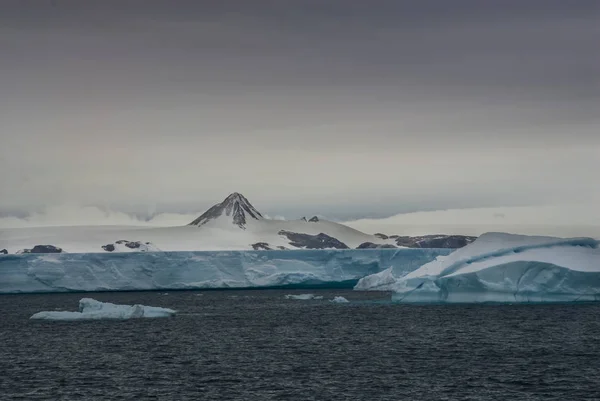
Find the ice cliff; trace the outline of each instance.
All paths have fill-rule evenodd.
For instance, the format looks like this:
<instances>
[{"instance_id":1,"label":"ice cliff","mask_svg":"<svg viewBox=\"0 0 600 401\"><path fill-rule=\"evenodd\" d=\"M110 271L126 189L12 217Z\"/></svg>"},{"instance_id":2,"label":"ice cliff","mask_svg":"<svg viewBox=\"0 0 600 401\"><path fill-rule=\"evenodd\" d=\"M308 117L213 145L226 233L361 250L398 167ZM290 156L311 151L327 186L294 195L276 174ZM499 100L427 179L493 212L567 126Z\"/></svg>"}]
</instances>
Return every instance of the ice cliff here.
<instances>
[{"instance_id":1,"label":"ice cliff","mask_svg":"<svg viewBox=\"0 0 600 401\"><path fill-rule=\"evenodd\" d=\"M267 251L168 252L83 254L40 254L0 255L0 293L145 290L269 287L292 286L310 286L351 287L361 278L391 268L399 274L405 274L434 259L438 256L450 254L450 249L374 249L370 250L303 250Z\"/></svg>"},{"instance_id":2,"label":"ice cliff","mask_svg":"<svg viewBox=\"0 0 600 401\"><path fill-rule=\"evenodd\" d=\"M473 243L446 256L441 256L411 272L399 271L390 268L360 280L354 289L392 291L394 301L419 303L426 302L537 302L600 301L600 256L599 241L589 238L568 238L537 237L495 233L489 233L483 235Z\"/></svg>"}]
</instances>

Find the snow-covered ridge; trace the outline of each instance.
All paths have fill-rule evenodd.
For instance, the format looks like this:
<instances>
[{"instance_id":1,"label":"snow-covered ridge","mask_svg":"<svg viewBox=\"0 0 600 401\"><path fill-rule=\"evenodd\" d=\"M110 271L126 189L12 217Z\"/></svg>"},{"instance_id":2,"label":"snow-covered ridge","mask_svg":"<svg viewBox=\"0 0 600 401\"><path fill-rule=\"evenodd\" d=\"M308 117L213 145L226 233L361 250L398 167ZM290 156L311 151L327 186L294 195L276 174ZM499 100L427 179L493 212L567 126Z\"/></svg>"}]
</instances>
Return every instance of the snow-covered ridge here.
<instances>
[{"instance_id":1,"label":"snow-covered ridge","mask_svg":"<svg viewBox=\"0 0 600 401\"><path fill-rule=\"evenodd\" d=\"M390 269L361 279L355 288L365 290L378 290L393 291L395 300L406 302L544 302L600 300L600 256L599 241L589 238L575 238L565 239L549 237L534 237L497 233L486 233L472 244L445 257L440 257L407 274L396 274Z\"/></svg>"},{"instance_id":2,"label":"snow-covered ridge","mask_svg":"<svg viewBox=\"0 0 600 401\"><path fill-rule=\"evenodd\" d=\"M304 287L316 286L351 287L361 278L391 267L406 273L415 269L441 255L446 255L452 250L440 249L377 249L373 250L315 250L200 252L163 252L84 254L41 254L5 255L0 258L0 293L66 292L79 291L161 290L182 289L271 287L287 286Z\"/></svg>"},{"instance_id":3,"label":"snow-covered ridge","mask_svg":"<svg viewBox=\"0 0 600 401\"><path fill-rule=\"evenodd\" d=\"M59 320L63 321L82 320L124 320L140 318L159 318L175 316L176 311L167 308L146 306L137 304L135 305L121 305L110 303L102 302L89 298L82 298L79 302L79 312L63 311L45 311L39 312L31 316L30 319L39 320Z\"/></svg>"},{"instance_id":4,"label":"snow-covered ridge","mask_svg":"<svg viewBox=\"0 0 600 401\"><path fill-rule=\"evenodd\" d=\"M437 266L441 267L441 271L432 273L443 276L453 274L465 266L490 259L537 249L576 246L595 248L598 246L599 241L589 238L572 238L568 239L537 237L529 237L514 235L508 235L500 233L488 233L481 236L478 245L486 245L478 247L466 247L456 251L443 260L441 264L434 262L430 263L431 267ZM499 239L514 239L519 241L519 245L509 244ZM500 248L485 252L484 250L489 246L494 246L496 243ZM576 269L581 266L575 260L570 267ZM473 253L478 248L479 253Z\"/></svg>"},{"instance_id":5,"label":"snow-covered ridge","mask_svg":"<svg viewBox=\"0 0 600 401\"><path fill-rule=\"evenodd\" d=\"M315 216L309 219L287 220L270 219L265 217L241 194L233 193L222 202L212 207L188 225L175 227L92 226L24 228L16 229L0 229L0 254L5 247L7 253L11 254L29 251L36 254L38 249L54 247L65 253L80 253L188 251L247 250L256 249L273 250L298 249L336 249L389 248L404 247L445 248L449 248L467 243L469 239L452 236L435 236L435 238L421 238L414 241L407 237L400 238L366 234L350 227Z\"/></svg>"}]
</instances>

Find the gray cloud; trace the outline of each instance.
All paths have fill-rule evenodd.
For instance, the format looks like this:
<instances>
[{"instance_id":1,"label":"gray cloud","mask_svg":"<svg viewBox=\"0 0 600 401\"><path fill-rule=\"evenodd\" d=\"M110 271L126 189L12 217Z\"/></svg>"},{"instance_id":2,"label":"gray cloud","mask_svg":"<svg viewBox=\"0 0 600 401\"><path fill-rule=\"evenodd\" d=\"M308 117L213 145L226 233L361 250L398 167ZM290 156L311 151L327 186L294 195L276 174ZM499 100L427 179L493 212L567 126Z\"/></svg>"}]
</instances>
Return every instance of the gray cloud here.
<instances>
[{"instance_id":1,"label":"gray cloud","mask_svg":"<svg viewBox=\"0 0 600 401\"><path fill-rule=\"evenodd\" d=\"M15 1L7 0L0 15L0 170L4 172L0 211L6 215L71 202L130 212L187 212L201 210L233 191L241 191L272 215L320 213L334 217L379 217L396 213L448 208L529 205L568 201L574 196L593 201L600 197L594 173L599 167L600 53L600 7L596 1L529 0L525 1L277 1Z\"/></svg>"}]
</instances>

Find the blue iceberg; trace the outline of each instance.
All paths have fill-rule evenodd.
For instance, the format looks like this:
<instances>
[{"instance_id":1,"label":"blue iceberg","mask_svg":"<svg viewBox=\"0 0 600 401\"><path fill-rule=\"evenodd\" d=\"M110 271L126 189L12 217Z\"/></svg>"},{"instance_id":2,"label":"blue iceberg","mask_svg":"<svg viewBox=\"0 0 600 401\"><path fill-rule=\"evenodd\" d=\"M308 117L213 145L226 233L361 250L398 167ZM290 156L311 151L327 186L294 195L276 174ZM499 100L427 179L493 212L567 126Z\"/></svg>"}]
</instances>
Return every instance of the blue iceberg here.
<instances>
[{"instance_id":1,"label":"blue iceberg","mask_svg":"<svg viewBox=\"0 0 600 401\"><path fill-rule=\"evenodd\" d=\"M404 274L388 269L362 279L356 285L355 289L393 291L392 299L399 302L414 303L462 303L495 302L506 303L600 301L600 256L599 241L589 238L569 238L535 237L497 233L489 233L483 235L473 243L446 256L441 256L413 271Z\"/></svg>"}]
</instances>

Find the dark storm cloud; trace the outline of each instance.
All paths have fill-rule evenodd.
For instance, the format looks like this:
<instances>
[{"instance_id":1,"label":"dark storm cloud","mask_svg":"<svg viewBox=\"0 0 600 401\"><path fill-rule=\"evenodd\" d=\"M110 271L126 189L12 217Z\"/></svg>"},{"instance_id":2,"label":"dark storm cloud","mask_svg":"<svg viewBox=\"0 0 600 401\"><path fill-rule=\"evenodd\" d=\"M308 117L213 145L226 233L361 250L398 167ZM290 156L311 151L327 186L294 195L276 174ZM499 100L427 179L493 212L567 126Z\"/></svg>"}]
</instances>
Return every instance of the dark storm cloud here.
<instances>
[{"instance_id":1,"label":"dark storm cloud","mask_svg":"<svg viewBox=\"0 0 600 401\"><path fill-rule=\"evenodd\" d=\"M288 214L308 204L324 213L373 216L397 212L450 207L500 206L560 200L569 195L565 188L581 190L581 197L597 196L597 184L582 185L598 167L600 91L600 2L583 0L457 1L165 1L39 1L3 1L0 13L0 131L2 138L0 169L12 172L3 186L0 209L6 212L71 201L137 211L141 205L158 203L164 210L186 210L199 203L202 208L234 190L243 191L268 207Z\"/></svg>"}]
</instances>

